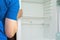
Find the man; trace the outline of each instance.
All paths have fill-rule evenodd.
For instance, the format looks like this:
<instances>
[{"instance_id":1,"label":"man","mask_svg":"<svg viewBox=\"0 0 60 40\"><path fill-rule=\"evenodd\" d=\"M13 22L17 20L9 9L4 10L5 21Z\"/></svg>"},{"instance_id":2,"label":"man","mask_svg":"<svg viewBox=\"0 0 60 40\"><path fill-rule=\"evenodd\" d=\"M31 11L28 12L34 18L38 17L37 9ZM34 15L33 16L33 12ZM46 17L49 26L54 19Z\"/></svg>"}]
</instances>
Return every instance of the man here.
<instances>
[{"instance_id":1,"label":"man","mask_svg":"<svg viewBox=\"0 0 60 40\"><path fill-rule=\"evenodd\" d=\"M21 8L18 13L17 19L21 18L22 16L22 14L23 12ZM15 36L11 38L8 38L8 40L16 40L16 33Z\"/></svg>"},{"instance_id":2,"label":"man","mask_svg":"<svg viewBox=\"0 0 60 40\"><path fill-rule=\"evenodd\" d=\"M12 38L17 31L18 26L17 28L18 25L17 24L17 17L19 9L19 1L17 0L0 0L0 40L7 40L7 36L8 38Z\"/></svg>"}]
</instances>

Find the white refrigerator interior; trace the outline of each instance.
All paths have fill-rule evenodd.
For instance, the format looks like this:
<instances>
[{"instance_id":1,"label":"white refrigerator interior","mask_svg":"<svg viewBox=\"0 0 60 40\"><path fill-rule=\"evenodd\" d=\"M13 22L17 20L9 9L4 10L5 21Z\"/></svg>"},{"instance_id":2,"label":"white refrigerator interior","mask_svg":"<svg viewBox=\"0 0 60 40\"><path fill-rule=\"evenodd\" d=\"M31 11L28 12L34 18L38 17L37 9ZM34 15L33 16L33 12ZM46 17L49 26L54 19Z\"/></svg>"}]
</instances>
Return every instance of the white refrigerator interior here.
<instances>
[{"instance_id":1,"label":"white refrigerator interior","mask_svg":"<svg viewBox=\"0 0 60 40\"><path fill-rule=\"evenodd\" d=\"M21 0L21 4L22 2L21 7L23 10L23 18L22 16L21 20L20 22L20 18L18 22L19 23L17 36L17 40L55 40L56 39L57 27L57 11L56 0Z\"/></svg>"}]
</instances>

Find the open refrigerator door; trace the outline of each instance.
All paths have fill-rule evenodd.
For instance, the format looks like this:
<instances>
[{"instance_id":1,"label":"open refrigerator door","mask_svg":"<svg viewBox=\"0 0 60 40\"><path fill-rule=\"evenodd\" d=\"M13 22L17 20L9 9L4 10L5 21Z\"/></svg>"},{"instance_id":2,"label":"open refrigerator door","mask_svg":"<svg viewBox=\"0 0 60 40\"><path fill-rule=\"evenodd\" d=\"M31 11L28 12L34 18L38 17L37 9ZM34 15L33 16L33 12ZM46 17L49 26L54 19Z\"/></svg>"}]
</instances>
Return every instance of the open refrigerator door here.
<instances>
[{"instance_id":1,"label":"open refrigerator door","mask_svg":"<svg viewBox=\"0 0 60 40\"><path fill-rule=\"evenodd\" d=\"M60 0L58 0L57 3L57 26L58 24L57 29L56 40L60 40L60 2L59 4Z\"/></svg>"}]
</instances>

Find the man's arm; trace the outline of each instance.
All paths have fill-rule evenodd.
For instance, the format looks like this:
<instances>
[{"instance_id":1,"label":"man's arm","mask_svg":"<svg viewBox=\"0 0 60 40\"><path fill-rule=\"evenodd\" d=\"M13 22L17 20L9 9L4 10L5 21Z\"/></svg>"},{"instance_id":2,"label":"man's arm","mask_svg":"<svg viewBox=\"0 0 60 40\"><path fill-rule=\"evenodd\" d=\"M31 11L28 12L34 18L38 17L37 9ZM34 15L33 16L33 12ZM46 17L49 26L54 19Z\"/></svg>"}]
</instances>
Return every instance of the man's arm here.
<instances>
[{"instance_id":1,"label":"man's arm","mask_svg":"<svg viewBox=\"0 0 60 40\"><path fill-rule=\"evenodd\" d=\"M18 28L18 24L17 21L16 21L6 18L5 21L5 32L8 38L12 38L15 34L16 33Z\"/></svg>"},{"instance_id":2,"label":"man's arm","mask_svg":"<svg viewBox=\"0 0 60 40\"><path fill-rule=\"evenodd\" d=\"M19 0L11 0L8 2L10 2L8 6L9 7L6 15L5 22L5 32L8 38L12 38L17 31L18 26L17 23L17 19L19 8Z\"/></svg>"},{"instance_id":3,"label":"man's arm","mask_svg":"<svg viewBox=\"0 0 60 40\"><path fill-rule=\"evenodd\" d=\"M16 21L6 18L5 21L5 30L8 37L11 38L14 36L17 31L18 27L18 25L17 21ZM18 18L20 18L21 17L23 12L22 13L22 9L20 9L18 13Z\"/></svg>"}]
</instances>

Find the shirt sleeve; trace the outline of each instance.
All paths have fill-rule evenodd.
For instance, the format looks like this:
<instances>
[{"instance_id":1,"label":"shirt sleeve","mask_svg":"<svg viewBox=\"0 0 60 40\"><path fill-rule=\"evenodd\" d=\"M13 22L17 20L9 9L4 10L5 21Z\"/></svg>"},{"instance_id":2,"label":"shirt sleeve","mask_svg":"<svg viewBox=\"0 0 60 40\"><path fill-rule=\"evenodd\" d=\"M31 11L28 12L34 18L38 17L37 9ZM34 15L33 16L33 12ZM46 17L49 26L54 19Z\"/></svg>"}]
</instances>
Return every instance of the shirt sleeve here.
<instances>
[{"instance_id":1,"label":"shirt sleeve","mask_svg":"<svg viewBox=\"0 0 60 40\"><path fill-rule=\"evenodd\" d=\"M11 0L9 3L7 13L6 18L12 19L13 20L17 20L17 17L19 9L19 1L17 0Z\"/></svg>"}]
</instances>

